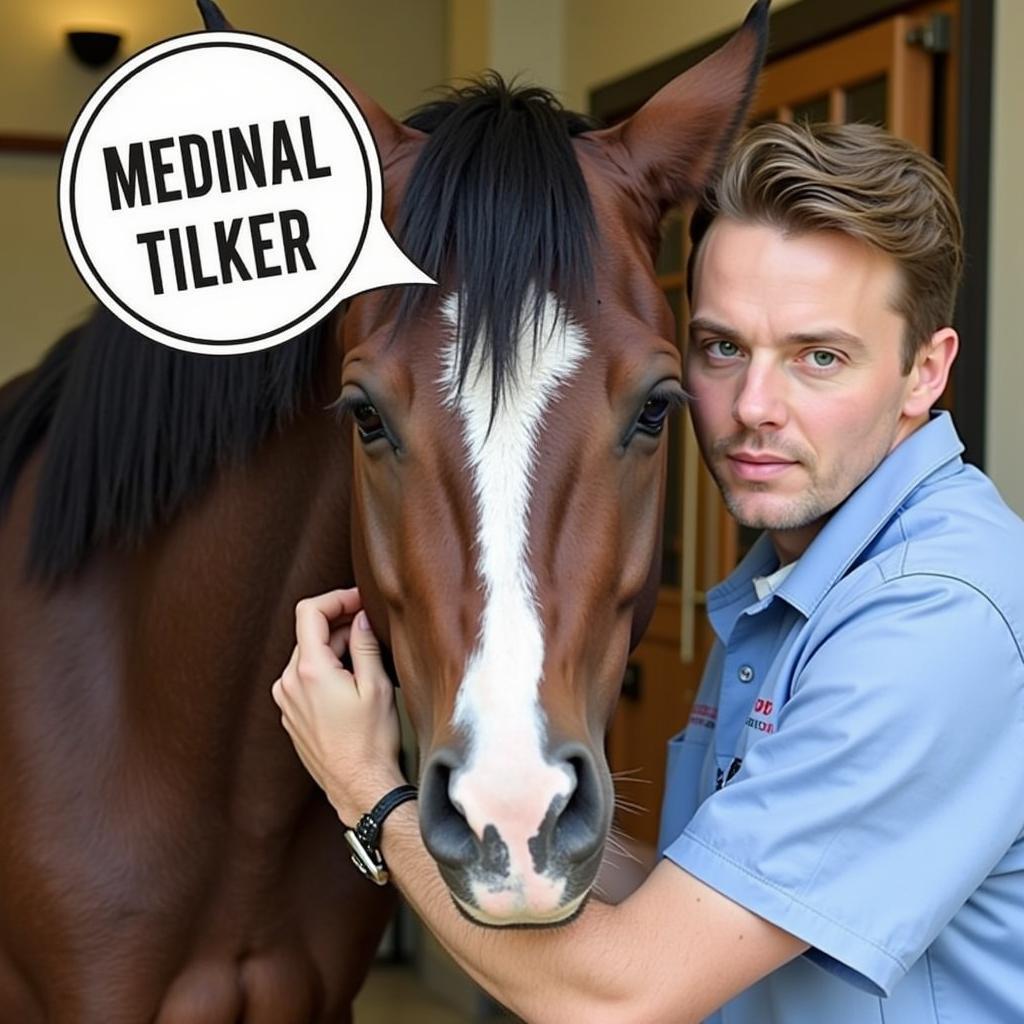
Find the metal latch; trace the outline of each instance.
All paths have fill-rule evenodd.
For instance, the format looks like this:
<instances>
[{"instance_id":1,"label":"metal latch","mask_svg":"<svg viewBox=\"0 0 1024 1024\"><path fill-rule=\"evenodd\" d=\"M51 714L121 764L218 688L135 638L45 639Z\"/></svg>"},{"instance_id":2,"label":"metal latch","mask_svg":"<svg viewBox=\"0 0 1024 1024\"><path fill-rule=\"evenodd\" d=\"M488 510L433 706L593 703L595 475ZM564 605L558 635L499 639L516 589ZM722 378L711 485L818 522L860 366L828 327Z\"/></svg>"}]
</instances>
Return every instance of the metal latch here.
<instances>
[{"instance_id":1,"label":"metal latch","mask_svg":"<svg viewBox=\"0 0 1024 1024\"><path fill-rule=\"evenodd\" d=\"M950 15L942 13L937 13L930 16L925 23L909 30L906 37L907 44L920 47L930 54L941 55L950 54L952 47L952 19Z\"/></svg>"}]
</instances>

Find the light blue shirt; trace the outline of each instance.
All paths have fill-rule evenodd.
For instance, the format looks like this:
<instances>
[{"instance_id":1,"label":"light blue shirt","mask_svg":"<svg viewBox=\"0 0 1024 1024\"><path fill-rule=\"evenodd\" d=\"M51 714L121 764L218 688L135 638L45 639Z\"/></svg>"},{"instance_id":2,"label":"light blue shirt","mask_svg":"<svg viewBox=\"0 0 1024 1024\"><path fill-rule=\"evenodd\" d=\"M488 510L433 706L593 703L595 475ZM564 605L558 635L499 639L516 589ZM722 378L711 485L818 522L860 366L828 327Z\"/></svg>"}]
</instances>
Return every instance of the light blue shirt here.
<instances>
[{"instance_id":1,"label":"light blue shirt","mask_svg":"<svg viewBox=\"0 0 1024 1024\"><path fill-rule=\"evenodd\" d=\"M1024 523L1007 508L986 476L960 461L961 444L947 414L940 414L900 444L840 507L780 585L758 601L752 581L779 566L766 535L728 579L708 595L709 616L718 637L686 730L671 741L660 847L666 857L731 899L810 944L811 950L750 988L709 1018L712 1024L1001 1024L1024 1021Z\"/></svg>"}]
</instances>

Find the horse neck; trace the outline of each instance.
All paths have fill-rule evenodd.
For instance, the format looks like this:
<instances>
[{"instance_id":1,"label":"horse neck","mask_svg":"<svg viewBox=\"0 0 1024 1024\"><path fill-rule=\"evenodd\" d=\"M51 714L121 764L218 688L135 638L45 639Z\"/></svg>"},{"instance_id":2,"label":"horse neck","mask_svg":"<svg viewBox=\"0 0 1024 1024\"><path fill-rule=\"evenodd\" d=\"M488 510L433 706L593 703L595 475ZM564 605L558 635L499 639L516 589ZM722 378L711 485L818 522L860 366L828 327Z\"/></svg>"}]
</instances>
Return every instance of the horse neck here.
<instances>
[{"instance_id":1,"label":"horse neck","mask_svg":"<svg viewBox=\"0 0 1024 1024\"><path fill-rule=\"evenodd\" d=\"M351 438L323 408L337 386L337 356L330 350L321 358L322 387L290 424L267 440L244 464L222 470L205 493L190 508L156 536L134 565L129 603L131 661L146 670L126 672L130 704L161 732L174 719L179 729L229 730L252 710L270 714L269 686L286 662L294 642L294 606L300 598L353 582L350 545Z\"/></svg>"}]
</instances>

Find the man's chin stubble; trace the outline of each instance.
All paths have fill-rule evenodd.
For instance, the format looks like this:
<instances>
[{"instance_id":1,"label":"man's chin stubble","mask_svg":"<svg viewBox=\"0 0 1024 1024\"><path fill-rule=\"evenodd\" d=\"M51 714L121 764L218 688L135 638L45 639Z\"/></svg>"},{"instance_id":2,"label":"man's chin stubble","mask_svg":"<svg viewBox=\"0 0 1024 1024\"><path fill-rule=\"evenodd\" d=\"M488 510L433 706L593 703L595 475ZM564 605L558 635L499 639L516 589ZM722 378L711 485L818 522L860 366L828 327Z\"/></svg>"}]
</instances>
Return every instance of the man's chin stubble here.
<instances>
[{"instance_id":1,"label":"man's chin stubble","mask_svg":"<svg viewBox=\"0 0 1024 1024\"><path fill-rule=\"evenodd\" d=\"M722 493L727 509L734 519L743 527L756 530L781 531L801 529L814 523L827 514L829 509L819 508L820 502L798 502L797 507L781 509L774 513L757 515L745 515L741 503L737 501L731 492L723 488ZM752 489L763 494L769 489L765 486L755 484Z\"/></svg>"}]
</instances>

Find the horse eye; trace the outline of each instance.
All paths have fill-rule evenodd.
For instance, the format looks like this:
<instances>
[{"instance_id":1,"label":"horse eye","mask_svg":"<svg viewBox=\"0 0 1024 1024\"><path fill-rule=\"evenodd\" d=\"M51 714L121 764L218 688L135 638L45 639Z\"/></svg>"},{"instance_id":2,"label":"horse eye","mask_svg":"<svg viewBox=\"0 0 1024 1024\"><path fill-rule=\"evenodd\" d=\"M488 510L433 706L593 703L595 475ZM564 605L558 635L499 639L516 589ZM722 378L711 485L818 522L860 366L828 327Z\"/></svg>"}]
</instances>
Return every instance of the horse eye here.
<instances>
[{"instance_id":1,"label":"horse eye","mask_svg":"<svg viewBox=\"0 0 1024 1024\"><path fill-rule=\"evenodd\" d=\"M383 422L376 408L368 402L357 404L353 409L352 414L357 426L361 440L367 443L385 435Z\"/></svg>"},{"instance_id":2,"label":"horse eye","mask_svg":"<svg viewBox=\"0 0 1024 1024\"><path fill-rule=\"evenodd\" d=\"M662 432L671 404L667 398L653 396L647 400L637 422L637 428L652 436L658 436Z\"/></svg>"}]
</instances>

